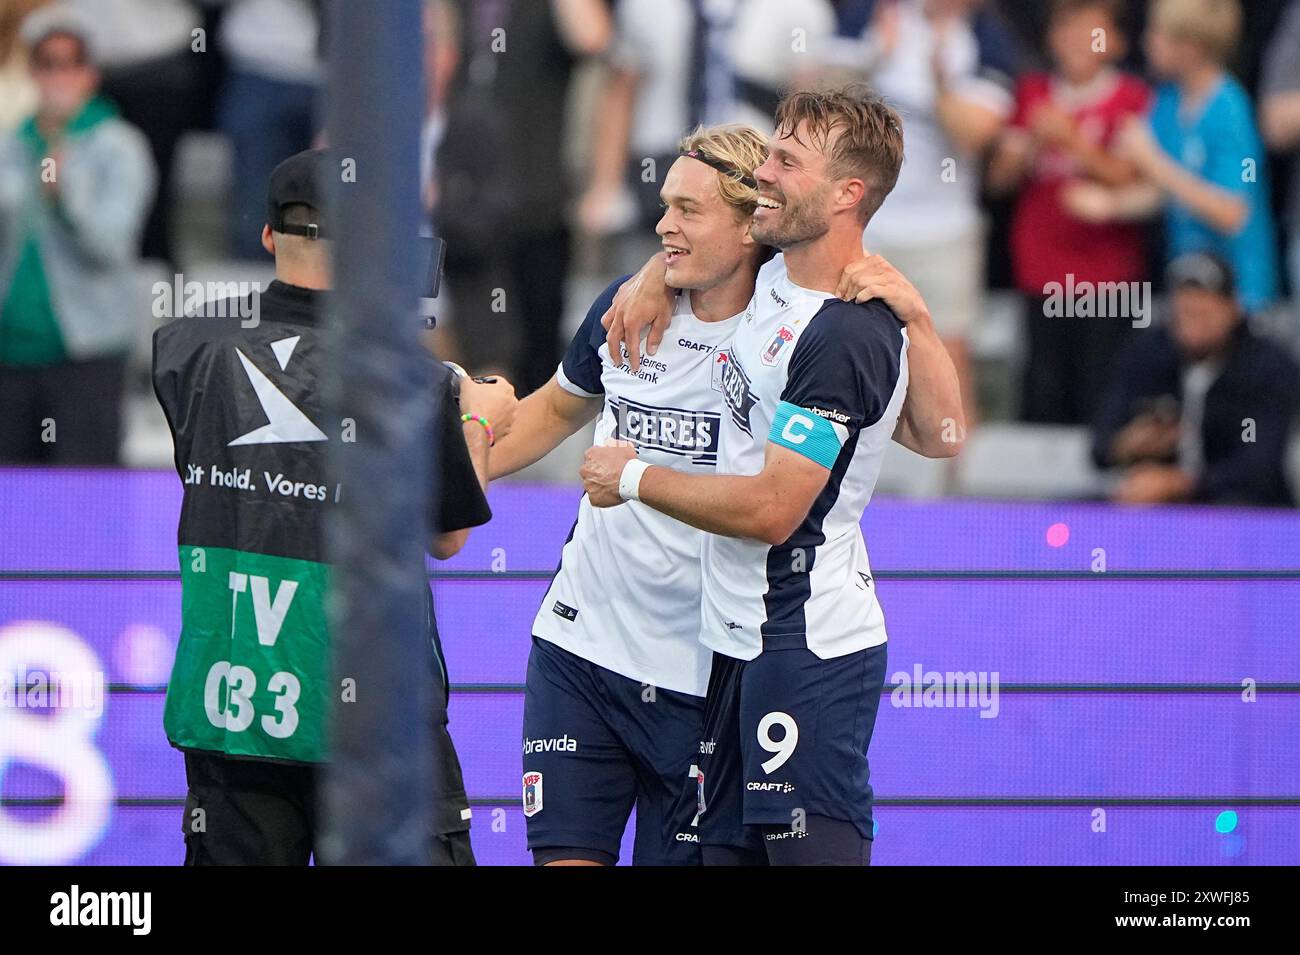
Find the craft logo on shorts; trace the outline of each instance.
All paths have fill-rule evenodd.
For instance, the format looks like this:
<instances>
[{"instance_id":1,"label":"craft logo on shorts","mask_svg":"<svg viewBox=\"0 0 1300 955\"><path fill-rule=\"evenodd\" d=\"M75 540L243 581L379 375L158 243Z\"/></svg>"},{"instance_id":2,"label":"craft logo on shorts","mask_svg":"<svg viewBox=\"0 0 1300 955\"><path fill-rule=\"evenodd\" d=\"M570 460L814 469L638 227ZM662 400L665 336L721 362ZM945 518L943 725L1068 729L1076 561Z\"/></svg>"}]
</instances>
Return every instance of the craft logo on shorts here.
<instances>
[{"instance_id":1,"label":"craft logo on shorts","mask_svg":"<svg viewBox=\"0 0 1300 955\"><path fill-rule=\"evenodd\" d=\"M525 772L522 777L523 785L523 810L525 817L530 817L541 811L543 807L543 774L539 772Z\"/></svg>"},{"instance_id":2,"label":"craft logo on shorts","mask_svg":"<svg viewBox=\"0 0 1300 955\"><path fill-rule=\"evenodd\" d=\"M791 784L786 782L750 781L746 783L745 790L753 792L773 792L788 793L794 791L795 787Z\"/></svg>"},{"instance_id":3,"label":"craft logo on shorts","mask_svg":"<svg viewBox=\"0 0 1300 955\"><path fill-rule=\"evenodd\" d=\"M736 358L732 349L727 349L717 353L713 361L711 387L722 394L725 402L735 424L748 435L752 436L750 413L758 400L752 393L750 380Z\"/></svg>"},{"instance_id":4,"label":"craft logo on shorts","mask_svg":"<svg viewBox=\"0 0 1300 955\"><path fill-rule=\"evenodd\" d=\"M765 366L774 366L788 343L794 340L795 333L788 325L781 325L764 351L761 356L761 360Z\"/></svg>"},{"instance_id":5,"label":"craft logo on shorts","mask_svg":"<svg viewBox=\"0 0 1300 955\"><path fill-rule=\"evenodd\" d=\"M645 405L623 397L610 399L610 409L614 418L615 436L631 442L639 448L649 448L676 455L688 456L694 464L713 466L717 462L721 414Z\"/></svg>"}]
</instances>

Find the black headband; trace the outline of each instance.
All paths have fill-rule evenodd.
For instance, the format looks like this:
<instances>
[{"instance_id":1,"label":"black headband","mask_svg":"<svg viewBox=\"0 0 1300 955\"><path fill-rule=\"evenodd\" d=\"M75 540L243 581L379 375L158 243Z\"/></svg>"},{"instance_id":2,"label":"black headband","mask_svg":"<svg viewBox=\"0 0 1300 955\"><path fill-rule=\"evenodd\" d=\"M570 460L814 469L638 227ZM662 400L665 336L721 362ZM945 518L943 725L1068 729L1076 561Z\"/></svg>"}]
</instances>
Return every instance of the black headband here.
<instances>
[{"instance_id":1,"label":"black headband","mask_svg":"<svg viewBox=\"0 0 1300 955\"><path fill-rule=\"evenodd\" d=\"M680 152L679 156L693 158L736 180L741 184L757 191L757 181L751 176L745 175L739 170L699 149Z\"/></svg>"}]
</instances>

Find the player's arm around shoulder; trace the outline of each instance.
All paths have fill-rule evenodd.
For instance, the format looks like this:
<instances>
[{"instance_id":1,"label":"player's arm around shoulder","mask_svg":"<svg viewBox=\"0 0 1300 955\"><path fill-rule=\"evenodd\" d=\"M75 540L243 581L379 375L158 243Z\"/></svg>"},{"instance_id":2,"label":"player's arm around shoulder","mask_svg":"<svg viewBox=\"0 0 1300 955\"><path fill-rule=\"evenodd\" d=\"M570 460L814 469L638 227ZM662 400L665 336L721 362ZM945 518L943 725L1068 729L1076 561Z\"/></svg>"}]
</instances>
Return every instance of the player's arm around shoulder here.
<instances>
[{"instance_id":1,"label":"player's arm around shoulder","mask_svg":"<svg viewBox=\"0 0 1300 955\"><path fill-rule=\"evenodd\" d=\"M626 355L629 367L635 372L641 364L641 335L645 333L646 354L654 356L672 320L677 291L666 285L666 259L663 253L657 253L636 274L617 284L616 294L610 297L608 309L601 319L602 325L607 331L606 339L611 357Z\"/></svg>"},{"instance_id":2,"label":"player's arm around shoulder","mask_svg":"<svg viewBox=\"0 0 1300 955\"><path fill-rule=\"evenodd\" d=\"M864 254L862 258L845 267L836 295L846 301L885 303L907 330L909 376L905 400L893 440L915 452L929 458L953 457L960 451L966 437L966 426L960 383L955 366L935 327L928 307L919 292L905 276L879 255Z\"/></svg>"}]
</instances>

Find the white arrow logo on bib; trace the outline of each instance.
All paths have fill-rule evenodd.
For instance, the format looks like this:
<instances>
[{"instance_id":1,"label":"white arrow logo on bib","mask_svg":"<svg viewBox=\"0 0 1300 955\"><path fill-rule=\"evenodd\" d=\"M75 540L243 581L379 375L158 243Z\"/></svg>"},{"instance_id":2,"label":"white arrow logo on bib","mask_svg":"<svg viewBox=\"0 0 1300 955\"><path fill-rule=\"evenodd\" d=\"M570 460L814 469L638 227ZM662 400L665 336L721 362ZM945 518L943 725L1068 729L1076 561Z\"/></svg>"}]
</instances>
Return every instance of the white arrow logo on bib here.
<instances>
[{"instance_id":1,"label":"white arrow logo on bib","mask_svg":"<svg viewBox=\"0 0 1300 955\"><path fill-rule=\"evenodd\" d=\"M229 446L278 443L307 442L327 440L327 436L296 406L278 389L274 383L236 347L236 351L269 423L230 441ZM283 370L297 342L297 337L274 343L272 347Z\"/></svg>"}]
</instances>

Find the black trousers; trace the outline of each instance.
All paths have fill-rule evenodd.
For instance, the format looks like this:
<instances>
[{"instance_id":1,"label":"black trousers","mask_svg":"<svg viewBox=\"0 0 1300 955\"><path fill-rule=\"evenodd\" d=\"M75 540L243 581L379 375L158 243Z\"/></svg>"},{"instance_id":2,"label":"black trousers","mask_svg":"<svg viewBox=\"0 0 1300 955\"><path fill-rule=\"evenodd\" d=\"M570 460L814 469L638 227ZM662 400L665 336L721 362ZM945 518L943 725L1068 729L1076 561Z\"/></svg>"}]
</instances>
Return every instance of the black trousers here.
<instances>
[{"instance_id":1,"label":"black trousers","mask_svg":"<svg viewBox=\"0 0 1300 955\"><path fill-rule=\"evenodd\" d=\"M520 398L539 388L551 379L568 343L560 338L565 311L565 289L570 263L570 234L566 228L558 227L544 233L507 236L500 255L477 261L458 256L450 248L446 269L455 318L454 329L463 363L472 373L507 367ZM506 294L503 311L498 303L502 289Z\"/></svg>"},{"instance_id":2,"label":"black trousers","mask_svg":"<svg viewBox=\"0 0 1300 955\"><path fill-rule=\"evenodd\" d=\"M1032 423L1071 425L1091 423L1095 415L1098 399L1106 389L1111 364L1131 329L1131 319L1117 316L1099 317L1050 317L1044 314L1045 298L1027 295L1024 314L1027 339L1027 351L1021 391L1021 420Z\"/></svg>"},{"instance_id":3,"label":"black trousers","mask_svg":"<svg viewBox=\"0 0 1300 955\"><path fill-rule=\"evenodd\" d=\"M158 174L157 194L147 220L142 240L141 253L145 258L165 260L174 266L177 261L171 235L173 165L178 142L184 132L197 126L201 117L194 107L201 88L203 63L209 54L193 54L188 48L180 53L108 71L104 75L104 92L118 104L125 119L140 129L148 139Z\"/></svg>"},{"instance_id":4,"label":"black trousers","mask_svg":"<svg viewBox=\"0 0 1300 955\"><path fill-rule=\"evenodd\" d=\"M38 368L0 366L0 464L40 464L110 466L118 464L122 430L122 407L126 362L124 355Z\"/></svg>"},{"instance_id":5,"label":"black trousers","mask_svg":"<svg viewBox=\"0 0 1300 955\"><path fill-rule=\"evenodd\" d=\"M186 846L185 866L261 865L304 866L314 857L319 833L320 767L235 758L215 753L186 751L185 760L188 791L182 823ZM470 842L468 820L461 817L467 805L459 763L444 724L434 738L442 778L435 783L433 828L429 840L430 864L441 866L471 866L476 864Z\"/></svg>"},{"instance_id":6,"label":"black trousers","mask_svg":"<svg viewBox=\"0 0 1300 955\"><path fill-rule=\"evenodd\" d=\"M509 265L514 293L518 298L518 307L511 310L520 326L521 349L517 363L516 392L522 397L543 386L554 374L567 344L559 339L565 312L565 289L570 263L570 235L566 228L558 227L545 233L516 236L512 244Z\"/></svg>"}]
</instances>

